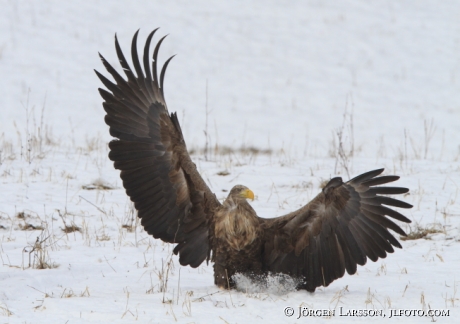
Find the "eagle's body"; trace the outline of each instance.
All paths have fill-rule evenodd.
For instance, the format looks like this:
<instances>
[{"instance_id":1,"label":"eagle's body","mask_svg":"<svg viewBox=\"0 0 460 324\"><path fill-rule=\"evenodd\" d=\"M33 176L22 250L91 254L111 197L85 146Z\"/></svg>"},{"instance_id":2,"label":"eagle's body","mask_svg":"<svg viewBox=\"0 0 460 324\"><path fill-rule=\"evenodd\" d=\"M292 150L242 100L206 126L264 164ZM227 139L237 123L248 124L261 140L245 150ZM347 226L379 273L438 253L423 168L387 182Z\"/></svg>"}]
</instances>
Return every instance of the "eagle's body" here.
<instances>
[{"instance_id":1,"label":"eagle's body","mask_svg":"<svg viewBox=\"0 0 460 324\"><path fill-rule=\"evenodd\" d=\"M189 155L176 114L168 112L164 96L163 80L169 60L164 64L159 77L157 71L157 57L162 38L155 48L152 62L149 57L149 47L155 31L148 36L144 49L142 65L137 55L137 32L133 38L131 53L135 74L128 64L115 38L116 51L127 80L122 77L101 55L102 62L115 81L115 84L96 71L98 76L109 91L99 89L106 113L105 120L110 127L110 133L115 139L109 143L109 157L114 163L115 168L121 170L120 176L127 193L133 202L144 229L150 234L166 242L175 243L174 253L179 255L180 264L198 267L204 260L214 262L215 284L221 287L230 288L234 286L233 275L238 272L253 276L271 273L283 273L301 280L299 288L313 291L320 286L327 286L346 272L354 275L358 265L364 265L368 258L375 261L394 251L393 247L402 247L388 229L406 236L404 231L388 217L404 222L411 222L405 216L386 206L412 208L407 203L381 195L393 195L407 193L408 189L399 187L377 186L398 180L398 176L379 176L384 169L371 171L360 175L344 183L341 178L333 178L312 201L298 210L283 216L269 219L259 217L246 199L254 197L252 191L241 185L234 186L225 201L221 204L199 174Z\"/></svg>"},{"instance_id":2,"label":"eagle's body","mask_svg":"<svg viewBox=\"0 0 460 324\"><path fill-rule=\"evenodd\" d=\"M254 210L246 200L248 191L252 194L246 187L239 185L233 188L228 197L223 203L221 208L215 214L214 236L216 244L213 251L214 259L214 272L215 284L221 287L234 287L232 276L237 272L255 274L255 275L262 274L263 268L262 252L263 244L263 229L261 226L260 219Z\"/></svg>"}]
</instances>

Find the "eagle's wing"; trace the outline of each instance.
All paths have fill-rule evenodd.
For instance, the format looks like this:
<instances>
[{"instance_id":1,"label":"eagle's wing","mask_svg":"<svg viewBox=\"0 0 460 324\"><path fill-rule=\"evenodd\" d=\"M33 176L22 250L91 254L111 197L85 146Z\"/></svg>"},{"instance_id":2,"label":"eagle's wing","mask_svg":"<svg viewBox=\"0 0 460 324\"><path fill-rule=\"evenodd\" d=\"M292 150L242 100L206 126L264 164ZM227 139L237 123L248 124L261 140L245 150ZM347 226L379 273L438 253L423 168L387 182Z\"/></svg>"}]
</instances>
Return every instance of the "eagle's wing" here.
<instances>
[{"instance_id":1,"label":"eagle's wing","mask_svg":"<svg viewBox=\"0 0 460 324\"><path fill-rule=\"evenodd\" d=\"M209 232L213 211L220 204L198 173L195 165L190 159L176 114L169 114L164 100L163 83L165 70L172 57L166 61L158 79L157 70L157 58L159 49L164 37L158 42L153 53L152 70L150 66L149 49L155 30L149 35L145 44L142 69L137 52L137 31L132 40L131 54L137 77L128 64L115 37L115 46L119 61L127 77L127 81L100 55L102 62L115 81L115 84L95 70L97 75L108 90L98 89L104 101L103 106L106 112L105 121L110 127L110 134L118 139L109 143L110 152L109 157L114 163L115 168L121 170L121 178L126 192L134 203L143 226L148 233L169 243L178 243L173 252L180 254L180 264L196 267L211 256Z\"/></svg>"},{"instance_id":2,"label":"eagle's wing","mask_svg":"<svg viewBox=\"0 0 460 324\"><path fill-rule=\"evenodd\" d=\"M301 209L287 215L272 219L264 219L265 235L264 261L267 271L285 273L298 278L304 278L305 281L301 287L313 292L318 286L327 286L333 281L343 276L346 269L349 274L355 274L358 265L366 264L367 257L373 261L386 257L387 253L394 253L393 246L401 248L400 244L388 230L388 228L401 235L406 235L403 230L386 216L408 223L412 222L400 213L383 205L405 208L412 208L410 204L378 194L402 194L408 192L408 188L392 187L374 187L378 185L396 181L398 176L377 176L382 173L383 169L365 173L345 183L339 178L333 178L313 200Z\"/></svg>"}]
</instances>

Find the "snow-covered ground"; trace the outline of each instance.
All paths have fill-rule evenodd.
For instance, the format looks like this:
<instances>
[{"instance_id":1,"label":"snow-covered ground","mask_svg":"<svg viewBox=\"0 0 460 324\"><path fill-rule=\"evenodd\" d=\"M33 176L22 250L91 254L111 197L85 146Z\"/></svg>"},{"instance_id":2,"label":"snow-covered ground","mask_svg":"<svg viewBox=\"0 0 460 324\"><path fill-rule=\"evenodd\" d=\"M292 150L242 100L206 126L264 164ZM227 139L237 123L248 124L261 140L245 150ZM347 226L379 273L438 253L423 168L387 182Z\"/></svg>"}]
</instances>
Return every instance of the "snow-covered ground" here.
<instances>
[{"instance_id":1,"label":"snow-covered ground","mask_svg":"<svg viewBox=\"0 0 460 324\"><path fill-rule=\"evenodd\" d=\"M425 309L450 310L450 316L434 317L437 322L454 323L460 314L460 253L460 18L460 3L453 1L337 1L257 2L159 1L24 2L0 0L0 30L0 321L6 323L85 323L89 322L194 323L260 323L304 322L313 319L298 316L299 307L337 310L331 320L346 323L358 320L388 320L417 323L432 321L431 317L406 316L390 317L390 309ZM159 26L161 35L170 34L163 44L160 60L178 53L169 66L164 87L169 109L178 112L187 143L204 179L222 200L233 185L241 183L255 191L256 199L252 204L260 216L272 217L292 211L315 197L323 181L337 175L347 178L383 166L386 174L401 175L398 185L412 189L403 199L415 207L404 212L413 222L403 227L408 233L425 229L433 231L422 239L402 241L403 249L378 262L359 267L357 275L344 277L313 293L290 290L274 281L266 291L250 287L245 292L222 291L213 285L212 266L180 267L175 256L171 257L172 247L145 234L107 156L108 129L97 88L102 86L92 70L105 71L96 53L101 52L119 70L112 37L116 31L125 54L129 57L131 37L140 27L139 47L149 32ZM387 317L339 316L341 312L355 309L382 310ZM286 306L295 308L293 317L284 316ZM339 154L340 142L338 133L342 133L343 154ZM77 225L81 231L62 231ZM206 155L202 150L207 141L209 149Z\"/></svg>"}]
</instances>

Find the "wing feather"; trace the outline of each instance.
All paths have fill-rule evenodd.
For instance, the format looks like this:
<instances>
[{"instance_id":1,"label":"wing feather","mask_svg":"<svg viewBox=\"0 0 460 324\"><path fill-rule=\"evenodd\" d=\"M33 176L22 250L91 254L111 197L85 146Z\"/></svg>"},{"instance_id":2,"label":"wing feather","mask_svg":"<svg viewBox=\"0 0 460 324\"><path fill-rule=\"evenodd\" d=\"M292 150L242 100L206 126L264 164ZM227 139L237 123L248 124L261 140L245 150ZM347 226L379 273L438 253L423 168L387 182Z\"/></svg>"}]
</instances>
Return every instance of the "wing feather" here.
<instances>
[{"instance_id":1,"label":"wing feather","mask_svg":"<svg viewBox=\"0 0 460 324\"><path fill-rule=\"evenodd\" d=\"M378 176L385 170L379 169L358 176L345 183L339 178L332 179L323 189L321 193L305 206L295 212L273 219L262 219L266 228L264 258L266 270L272 272L281 272L307 280L298 287L313 291L320 286L327 286L336 279L342 277L346 271L350 274L355 274L358 265L364 265L368 258L373 261L386 257L388 253L394 253L394 247L401 248L400 242L389 232L389 228L401 235L406 235L403 230L386 216L408 223L409 219L388 206L411 209L412 205L390 197L381 196L378 194L401 194L409 192L407 188L393 187L373 187L398 180L399 176Z\"/></svg>"},{"instance_id":2,"label":"wing feather","mask_svg":"<svg viewBox=\"0 0 460 324\"><path fill-rule=\"evenodd\" d=\"M101 54L100 58L105 68L112 77L114 82L95 71L100 80L108 90L98 89L104 101L103 106L106 112L105 121L110 128L110 134L117 138L109 143L110 152L109 157L114 163L115 168L121 170L120 176L127 194L133 202L145 230L150 234L166 242L177 243L174 253L179 254L181 264L196 267L210 257L211 237L210 231L214 211L220 204L199 174L189 156L176 114L169 114L165 103L163 87L166 69L172 57L167 60L161 69L160 78L157 77L158 57L160 46L165 37L161 38L155 47L153 54L152 70L150 69L149 54L151 41L157 29L148 35L143 52L143 65L139 59L137 47L138 31L134 34L131 44L131 56L135 73L131 69L115 36L116 53L127 80L122 77L107 61Z\"/></svg>"}]
</instances>

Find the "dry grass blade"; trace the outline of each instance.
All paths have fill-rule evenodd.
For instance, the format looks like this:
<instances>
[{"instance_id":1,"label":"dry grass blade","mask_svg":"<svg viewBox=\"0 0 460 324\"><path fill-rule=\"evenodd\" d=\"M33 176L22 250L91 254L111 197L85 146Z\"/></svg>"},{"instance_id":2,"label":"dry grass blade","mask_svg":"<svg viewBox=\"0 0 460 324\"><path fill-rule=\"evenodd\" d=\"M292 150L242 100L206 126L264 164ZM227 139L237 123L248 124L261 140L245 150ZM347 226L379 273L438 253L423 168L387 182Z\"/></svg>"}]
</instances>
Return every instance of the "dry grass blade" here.
<instances>
[{"instance_id":1,"label":"dry grass blade","mask_svg":"<svg viewBox=\"0 0 460 324\"><path fill-rule=\"evenodd\" d=\"M445 233L445 231L434 224L435 225L433 225L429 227L425 227L417 226L415 230L410 229L412 230L406 235L408 236L401 236L400 239L404 241L412 240L416 240L424 238L425 239L429 239L429 234L434 234Z\"/></svg>"}]
</instances>

